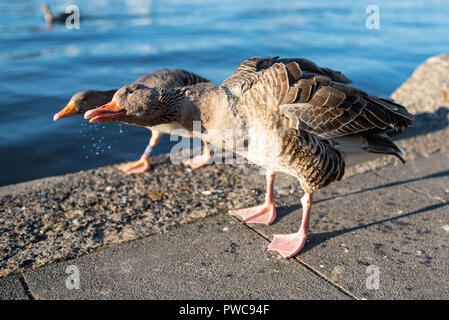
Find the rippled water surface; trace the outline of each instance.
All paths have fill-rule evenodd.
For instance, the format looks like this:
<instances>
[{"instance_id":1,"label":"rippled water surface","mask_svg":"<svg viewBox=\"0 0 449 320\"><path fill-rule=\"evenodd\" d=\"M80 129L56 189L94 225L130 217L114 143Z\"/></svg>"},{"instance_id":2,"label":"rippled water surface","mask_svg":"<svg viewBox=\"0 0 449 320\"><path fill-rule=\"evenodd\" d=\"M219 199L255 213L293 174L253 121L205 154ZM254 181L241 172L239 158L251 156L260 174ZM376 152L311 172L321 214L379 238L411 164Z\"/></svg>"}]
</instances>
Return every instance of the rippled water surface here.
<instances>
[{"instance_id":1,"label":"rippled water surface","mask_svg":"<svg viewBox=\"0 0 449 320\"><path fill-rule=\"evenodd\" d=\"M419 64L432 55L449 52L449 3L445 1L424 0L408 1L260 1L248 0L204 1L110 0L50 1L53 12L61 12L72 2L79 6L82 18L80 30L67 30L64 25L57 25L47 31L38 0L11 1L0 1L0 185L138 159L149 140L149 130L117 124L89 124L80 117L52 121L53 114L66 104L73 93L85 89L111 89L132 82L145 72L161 68L183 68L197 73L219 83L231 74L240 61L253 56L279 55L285 57L297 56L309 58L321 65L341 70L359 87L379 95L388 96L404 81ZM369 30L365 27L366 7L373 4L380 8L380 30ZM168 137L163 138L155 153L168 152L171 144Z\"/></svg>"}]
</instances>

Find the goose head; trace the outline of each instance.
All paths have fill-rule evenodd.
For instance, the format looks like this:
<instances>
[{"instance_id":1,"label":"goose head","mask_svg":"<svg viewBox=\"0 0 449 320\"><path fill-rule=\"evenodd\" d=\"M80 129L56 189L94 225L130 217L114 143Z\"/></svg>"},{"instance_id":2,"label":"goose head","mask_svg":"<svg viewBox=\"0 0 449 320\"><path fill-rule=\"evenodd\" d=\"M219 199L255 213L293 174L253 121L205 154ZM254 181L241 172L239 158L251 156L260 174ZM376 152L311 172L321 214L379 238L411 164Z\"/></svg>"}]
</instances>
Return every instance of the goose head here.
<instances>
[{"instance_id":1,"label":"goose head","mask_svg":"<svg viewBox=\"0 0 449 320\"><path fill-rule=\"evenodd\" d=\"M121 121L130 124L145 126L151 126L164 123L169 123L175 121L178 112L177 104L179 95L175 89L166 89L155 87L151 88L141 84L131 84L123 87L116 92L110 102L98 108L88 111L85 115L85 119L90 119L90 122L104 122Z\"/></svg>"}]
</instances>

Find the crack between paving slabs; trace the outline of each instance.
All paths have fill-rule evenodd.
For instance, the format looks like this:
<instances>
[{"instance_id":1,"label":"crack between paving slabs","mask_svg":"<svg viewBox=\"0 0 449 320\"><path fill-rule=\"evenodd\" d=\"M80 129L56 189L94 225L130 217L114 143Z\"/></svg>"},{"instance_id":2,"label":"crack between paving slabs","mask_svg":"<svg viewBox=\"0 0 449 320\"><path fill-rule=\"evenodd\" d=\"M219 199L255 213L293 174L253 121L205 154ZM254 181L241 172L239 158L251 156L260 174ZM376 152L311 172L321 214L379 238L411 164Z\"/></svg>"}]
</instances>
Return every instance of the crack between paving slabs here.
<instances>
[{"instance_id":1,"label":"crack between paving slabs","mask_svg":"<svg viewBox=\"0 0 449 320\"><path fill-rule=\"evenodd\" d=\"M298 257L293 257L294 261L307 269L314 274L327 282L341 292L346 295L353 299L357 300L361 300L357 296L337 283L334 282L329 278ZM242 224L243 226L257 234L269 242L271 241L263 234L257 230L245 224ZM230 215L233 218L240 222L241 222L237 217Z\"/></svg>"}]
</instances>

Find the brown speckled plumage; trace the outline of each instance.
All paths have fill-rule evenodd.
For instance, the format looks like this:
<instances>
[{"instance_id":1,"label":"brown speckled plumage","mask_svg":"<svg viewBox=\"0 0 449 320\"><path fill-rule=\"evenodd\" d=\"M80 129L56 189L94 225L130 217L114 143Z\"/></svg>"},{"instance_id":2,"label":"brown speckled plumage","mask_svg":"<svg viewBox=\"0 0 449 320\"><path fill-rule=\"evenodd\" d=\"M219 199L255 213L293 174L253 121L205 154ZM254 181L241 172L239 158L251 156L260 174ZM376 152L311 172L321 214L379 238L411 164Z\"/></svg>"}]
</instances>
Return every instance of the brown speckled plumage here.
<instances>
[{"instance_id":1,"label":"brown speckled plumage","mask_svg":"<svg viewBox=\"0 0 449 320\"><path fill-rule=\"evenodd\" d=\"M291 62L296 62L302 71L306 71L318 75L323 75L334 81L347 84L353 82L340 72L327 68L320 67L311 61L303 58L293 58L279 59L279 57L273 57L275 58L268 57L264 58L254 57L242 62L235 71L232 77L226 80L222 85L229 87L234 83L240 82L241 83L246 83L245 79L250 79L254 77L256 72L267 69L276 63L288 64Z\"/></svg>"},{"instance_id":2,"label":"brown speckled plumage","mask_svg":"<svg viewBox=\"0 0 449 320\"><path fill-rule=\"evenodd\" d=\"M171 107L179 104L183 97L179 90L175 90L158 87L150 88L142 84L130 84L118 90L114 97L115 100L119 106L127 105L127 115L126 115L120 119L124 123L141 126L148 126L149 128L165 126L171 125L178 117L179 109ZM147 112L146 103L152 106L151 113ZM145 104L140 102L145 100L146 104Z\"/></svg>"}]
</instances>

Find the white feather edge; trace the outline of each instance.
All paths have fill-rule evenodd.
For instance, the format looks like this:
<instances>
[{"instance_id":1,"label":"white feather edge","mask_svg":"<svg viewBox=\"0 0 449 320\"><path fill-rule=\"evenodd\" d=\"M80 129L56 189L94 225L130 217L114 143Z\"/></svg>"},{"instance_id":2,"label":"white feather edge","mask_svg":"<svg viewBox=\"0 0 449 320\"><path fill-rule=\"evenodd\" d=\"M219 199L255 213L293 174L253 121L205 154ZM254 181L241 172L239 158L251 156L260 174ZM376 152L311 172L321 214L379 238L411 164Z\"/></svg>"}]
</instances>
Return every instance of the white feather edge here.
<instances>
[{"instance_id":1,"label":"white feather edge","mask_svg":"<svg viewBox=\"0 0 449 320\"><path fill-rule=\"evenodd\" d=\"M353 136L349 137L334 138L330 141L333 147L334 148L342 153L345 163L346 167L351 167L361 163L369 161L383 156L383 154L372 153L367 151L368 142L363 137L359 136Z\"/></svg>"}]
</instances>

